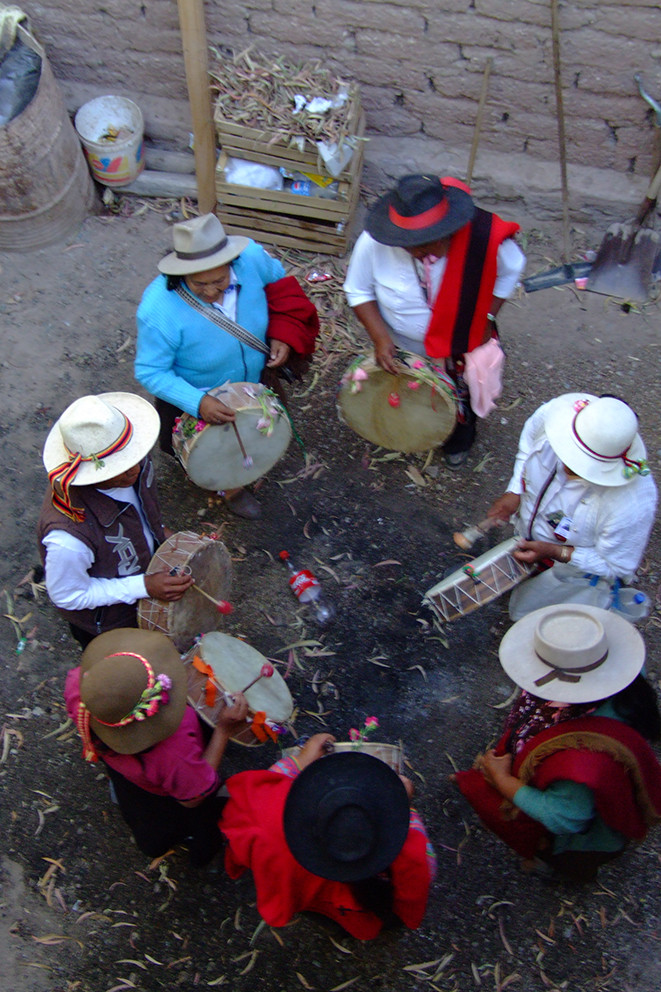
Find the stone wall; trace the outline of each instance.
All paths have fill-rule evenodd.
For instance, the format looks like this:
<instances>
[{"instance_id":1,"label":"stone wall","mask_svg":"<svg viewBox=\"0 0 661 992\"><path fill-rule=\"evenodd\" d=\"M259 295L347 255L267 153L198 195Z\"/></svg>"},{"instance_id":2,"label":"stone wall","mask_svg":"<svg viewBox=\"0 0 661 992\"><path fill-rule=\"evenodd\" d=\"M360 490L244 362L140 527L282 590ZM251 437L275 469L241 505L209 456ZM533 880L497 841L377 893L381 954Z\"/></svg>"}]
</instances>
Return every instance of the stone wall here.
<instances>
[{"instance_id":1,"label":"stone wall","mask_svg":"<svg viewBox=\"0 0 661 992\"><path fill-rule=\"evenodd\" d=\"M501 181L516 191L518 175L538 188L558 187L558 160L549 0L294 0L206 0L208 42L227 54L253 45L268 53L286 54L296 59L320 58L338 74L359 80L371 136L366 157L393 175L399 159L408 168L426 169L451 167L465 172L486 59L494 58L475 174L477 181L491 182L496 193ZM593 191L597 197L631 202L640 196L653 165L657 140L651 111L638 94L632 75L640 71L648 91L661 101L661 11L657 0L576 0L560 4L561 42L568 159L575 203ZM157 142L179 148L186 143L189 121L176 0L25 0L23 6L47 49L56 76L61 80L71 110L92 95L113 91L133 96L145 110L148 137Z\"/></svg>"}]
</instances>

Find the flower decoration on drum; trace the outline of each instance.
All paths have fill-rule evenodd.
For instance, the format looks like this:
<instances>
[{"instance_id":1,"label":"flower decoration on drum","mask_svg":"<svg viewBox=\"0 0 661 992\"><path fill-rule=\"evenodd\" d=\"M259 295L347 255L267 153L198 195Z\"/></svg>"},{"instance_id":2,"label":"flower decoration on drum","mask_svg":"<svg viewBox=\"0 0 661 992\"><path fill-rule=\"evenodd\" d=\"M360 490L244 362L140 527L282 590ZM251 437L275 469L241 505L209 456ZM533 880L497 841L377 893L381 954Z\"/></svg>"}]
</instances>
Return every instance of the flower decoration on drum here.
<instances>
[{"instance_id":1,"label":"flower decoration on drum","mask_svg":"<svg viewBox=\"0 0 661 992\"><path fill-rule=\"evenodd\" d=\"M376 716L371 716L366 718L364 725L359 731L357 728L350 728L349 733L349 737L354 746L353 750L359 750L361 745L372 731L379 727L379 722Z\"/></svg>"},{"instance_id":2,"label":"flower decoration on drum","mask_svg":"<svg viewBox=\"0 0 661 992\"><path fill-rule=\"evenodd\" d=\"M425 368L425 364L422 360L418 360L414 362L413 362L411 366L412 369L417 370L421 370Z\"/></svg>"},{"instance_id":3,"label":"flower decoration on drum","mask_svg":"<svg viewBox=\"0 0 661 992\"><path fill-rule=\"evenodd\" d=\"M258 740L263 743L269 739L275 742L278 740L278 736L286 732L286 728L279 725L268 719L264 711L260 711L255 713L251 727L253 733Z\"/></svg>"},{"instance_id":4,"label":"flower decoration on drum","mask_svg":"<svg viewBox=\"0 0 661 992\"><path fill-rule=\"evenodd\" d=\"M257 395L252 389L249 393L248 388L244 387L244 391L257 400L262 410L262 415L256 425L258 430L267 437L270 437L273 433L275 426L281 415L281 410L275 401L275 396L269 389L265 389Z\"/></svg>"},{"instance_id":5,"label":"flower decoration on drum","mask_svg":"<svg viewBox=\"0 0 661 992\"><path fill-rule=\"evenodd\" d=\"M394 408L398 408L401 404L400 398L398 394L394 392L389 394L388 401L389 405Z\"/></svg>"},{"instance_id":6,"label":"flower decoration on drum","mask_svg":"<svg viewBox=\"0 0 661 992\"><path fill-rule=\"evenodd\" d=\"M408 387L408 388L412 390L416 390L420 387L420 383L416 381L411 381L407 383Z\"/></svg>"},{"instance_id":7,"label":"flower decoration on drum","mask_svg":"<svg viewBox=\"0 0 661 992\"><path fill-rule=\"evenodd\" d=\"M361 383L367 379L368 375L362 366L365 357L361 355L356 358L349 367L341 379L341 385L350 384L350 393L355 394L361 391Z\"/></svg>"},{"instance_id":8,"label":"flower decoration on drum","mask_svg":"<svg viewBox=\"0 0 661 992\"><path fill-rule=\"evenodd\" d=\"M182 417L177 417L174 422L173 430L173 434L184 437L186 439L190 438L204 430L208 425L204 420L200 419L195 421L190 418L183 419Z\"/></svg>"}]
</instances>

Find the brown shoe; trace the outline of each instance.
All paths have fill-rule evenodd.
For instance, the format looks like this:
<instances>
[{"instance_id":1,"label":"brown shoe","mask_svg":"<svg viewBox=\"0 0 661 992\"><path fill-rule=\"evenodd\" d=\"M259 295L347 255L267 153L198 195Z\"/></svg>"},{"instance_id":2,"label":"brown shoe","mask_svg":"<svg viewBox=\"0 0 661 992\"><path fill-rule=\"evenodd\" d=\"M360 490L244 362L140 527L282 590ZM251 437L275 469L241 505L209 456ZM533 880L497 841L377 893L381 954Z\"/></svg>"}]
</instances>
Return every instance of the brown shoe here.
<instances>
[{"instance_id":1,"label":"brown shoe","mask_svg":"<svg viewBox=\"0 0 661 992\"><path fill-rule=\"evenodd\" d=\"M256 520L262 517L262 510L260 505L254 497L245 489L241 489L238 493L230 497L225 497L225 502L230 512L239 517L249 520Z\"/></svg>"}]
</instances>

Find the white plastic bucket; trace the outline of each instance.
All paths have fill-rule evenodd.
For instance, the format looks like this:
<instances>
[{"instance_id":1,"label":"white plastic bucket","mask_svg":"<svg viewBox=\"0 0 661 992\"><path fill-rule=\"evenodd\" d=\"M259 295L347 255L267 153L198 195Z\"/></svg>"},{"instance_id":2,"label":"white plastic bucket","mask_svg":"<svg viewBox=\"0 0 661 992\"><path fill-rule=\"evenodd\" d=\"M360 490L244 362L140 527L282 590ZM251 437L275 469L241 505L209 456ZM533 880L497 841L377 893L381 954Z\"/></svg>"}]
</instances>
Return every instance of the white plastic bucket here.
<instances>
[{"instance_id":1,"label":"white plastic bucket","mask_svg":"<svg viewBox=\"0 0 661 992\"><path fill-rule=\"evenodd\" d=\"M127 185L134 181L144 168L144 156L143 143L144 121L139 107L129 99L118 96L109 95L96 98L83 105L75 115L75 128L84 148L93 177L102 184L113 187Z\"/></svg>"}]
</instances>

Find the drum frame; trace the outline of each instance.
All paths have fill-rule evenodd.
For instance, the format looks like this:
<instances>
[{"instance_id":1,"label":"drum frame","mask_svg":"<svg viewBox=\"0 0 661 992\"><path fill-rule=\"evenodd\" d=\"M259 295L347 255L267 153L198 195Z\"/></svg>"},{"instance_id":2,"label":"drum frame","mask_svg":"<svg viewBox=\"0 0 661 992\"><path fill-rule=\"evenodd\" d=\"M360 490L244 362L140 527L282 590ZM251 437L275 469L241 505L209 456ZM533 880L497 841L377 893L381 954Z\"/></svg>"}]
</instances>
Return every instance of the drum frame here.
<instances>
[{"instance_id":1,"label":"drum frame","mask_svg":"<svg viewBox=\"0 0 661 992\"><path fill-rule=\"evenodd\" d=\"M167 634L180 652L186 652L197 636L218 629L223 617L215 607L192 589L188 589L180 601L168 602L152 597L145 597L139 601L137 615L140 629L156 630ZM163 572L174 574L193 574L189 563L197 553L212 545L222 549L226 557L226 585L223 589L203 590L219 599L229 599L232 580L231 558L223 542L209 536L190 531L180 531L168 538L154 553L147 569L147 575ZM201 615L207 619L200 621L206 626L212 623L208 630L196 629L185 636L173 631L173 620L185 596L193 596L200 600L198 605ZM198 587L203 588L204 578Z\"/></svg>"},{"instance_id":2,"label":"drum frame","mask_svg":"<svg viewBox=\"0 0 661 992\"><path fill-rule=\"evenodd\" d=\"M518 538L512 538L496 546L475 561L491 557L492 559L483 562L476 571L471 561L466 564L426 592L422 602L431 608L443 622L449 622L467 615L498 598L522 582L536 570L536 566L517 561L511 553L518 544Z\"/></svg>"},{"instance_id":3,"label":"drum frame","mask_svg":"<svg viewBox=\"0 0 661 992\"><path fill-rule=\"evenodd\" d=\"M357 742L330 742L328 753L349 753L356 752L368 754L381 760L399 775L404 775L405 756L402 743L394 744L365 741ZM283 750L283 757L291 757L295 759L302 750L302 746L297 745Z\"/></svg>"}]
</instances>

